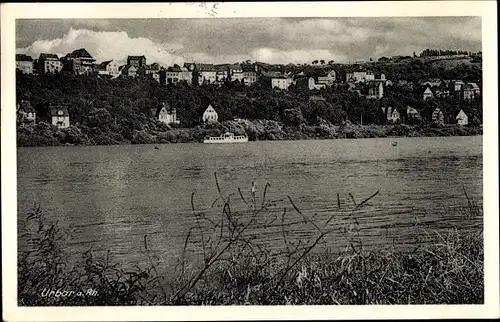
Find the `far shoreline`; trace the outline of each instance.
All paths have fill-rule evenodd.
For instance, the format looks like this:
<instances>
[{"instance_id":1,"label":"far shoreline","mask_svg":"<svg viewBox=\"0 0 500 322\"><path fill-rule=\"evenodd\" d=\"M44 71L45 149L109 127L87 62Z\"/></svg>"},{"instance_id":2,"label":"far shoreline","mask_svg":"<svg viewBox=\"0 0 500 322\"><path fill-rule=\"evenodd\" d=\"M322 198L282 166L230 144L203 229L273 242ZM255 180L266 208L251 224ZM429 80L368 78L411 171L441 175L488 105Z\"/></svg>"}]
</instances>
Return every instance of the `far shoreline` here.
<instances>
[{"instance_id":1,"label":"far shoreline","mask_svg":"<svg viewBox=\"0 0 500 322\"><path fill-rule=\"evenodd\" d=\"M249 129L248 125L260 121L253 121L238 127L241 123L235 125L233 120L221 123L213 124L209 127L175 128L159 133L155 136L148 133L146 139L134 141L129 140L109 142L111 144L97 144L88 139L77 142L60 142L56 141L46 142L38 142L29 138L17 138L17 148L27 147L72 146L111 146L134 145L162 145L184 143L196 143L203 144L203 136L217 136L227 131L240 135L248 135L249 142L268 141L302 141L383 138L391 139L410 138L420 137L425 138L431 137L440 138L458 136L483 136L482 126L469 126L449 125L441 126L431 125L422 127L415 125L359 125L339 126L327 125L315 126L285 127L279 126L277 122L269 121L274 125L274 129L267 124L265 129ZM62 132L58 128L56 131Z\"/></svg>"}]
</instances>

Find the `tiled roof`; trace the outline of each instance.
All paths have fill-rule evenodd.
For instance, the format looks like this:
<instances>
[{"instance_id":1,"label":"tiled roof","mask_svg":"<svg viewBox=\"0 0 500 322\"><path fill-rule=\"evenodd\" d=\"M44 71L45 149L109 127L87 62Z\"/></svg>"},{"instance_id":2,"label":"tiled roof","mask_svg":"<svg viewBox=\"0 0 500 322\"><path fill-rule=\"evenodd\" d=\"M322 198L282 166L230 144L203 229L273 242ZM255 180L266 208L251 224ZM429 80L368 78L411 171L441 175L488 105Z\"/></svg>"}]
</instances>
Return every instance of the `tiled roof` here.
<instances>
[{"instance_id":1,"label":"tiled roof","mask_svg":"<svg viewBox=\"0 0 500 322\"><path fill-rule=\"evenodd\" d=\"M465 87L467 89L479 89L478 85L477 84L472 82L473 83L467 83Z\"/></svg>"},{"instance_id":2,"label":"tiled roof","mask_svg":"<svg viewBox=\"0 0 500 322\"><path fill-rule=\"evenodd\" d=\"M57 55L56 54L42 53L41 52L39 59L40 60L54 59L57 60L59 59Z\"/></svg>"},{"instance_id":3,"label":"tiled roof","mask_svg":"<svg viewBox=\"0 0 500 322\"><path fill-rule=\"evenodd\" d=\"M23 54L16 54L16 61L33 61L33 58L30 56Z\"/></svg>"},{"instance_id":4,"label":"tiled roof","mask_svg":"<svg viewBox=\"0 0 500 322\"><path fill-rule=\"evenodd\" d=\"M212 64L196 63L198 64L195 64L197 70L200 71L216 71L215 66Z\"/></svg>"},{"instance_id":5,"label":"tiled roof","mask_svg":"<svg viewBox=\"0 0 500 322\"><path fill-rule=\"evenodd\" d=\"M415 109L415 108L408 106L407 107L407 114L419 114L418 110Z\"/></svg>"},{"instance_id":6,"label":"tiled roof","mask_svg":"<svg viewBox=\"0 0 500 322\"><path fill-rule=\"evenodd\" d=\"M63 111L63 116L69 116L69 113L67 107L63 106L51 106L50 108L51 116L59 116L58 111Z\"/></svg>"},{"instance_id":7,"label":"tiled roof","mask_svg":"<svg viewBox=\"0 0 500 322\"><path fill-rule=\"evenodd\" d=\"M31 105L30 101L26 101L24 100L19 103L19 108L24 111L27 112L35 112L34 108Z\"/></svg>"},{"instance_id":8,"label":"tiled roof","mask_svg":"<svg viewBox=\"0 0 500 322\"><path fill-rule=\"evenodd\" d=\"M167 70L169 72L180 72L183 70L180 67L176 66L170 66L172 67L168 67Z\"/></svg>"},{"instance_id":9,"label":"tiled roof","mask_svg":"<svg viewBox=\"0 0 500 322\"><path fill-rule=\"evenodd\" d=\"M128 73L129 69L131 68L135 68L137 71L137 68L133 65L125 65L125 67L124 65L122 69L121 67L121 71L124 73Z\"/></svg>"},{"instance_id":10,"label":"tiled roof","mask_svg":"<svg viewBox=\"0 0 500 322\"><path fill-rule=\"evenodd\" d=\"M138 59L145 58L143 59L147 58L143 55L141 56L128 56L127 60L128 59L135 59L133 60Z\"/></svg>"},{"instance_id":11,"label":"tiled roof","mask_svg":"<svg viewBox=\"0 0 500 322\"><path fill-rule=\"evenodd\" d=\"M73 51L73 52L66 55L65 58L93 58L84 47L79 49Z\"/></svg>"},{"instance_id":12,"label":"tiled roof","mask_svg":"<svg viewBox=\"0 0 500 322\"><path fill-rule=\"evenodd\" d=\"M105 61L101 63L96 67L99 69L105 69L107 66L112 60L108 60L110 61Z\"/></svg>"}]
</instances>

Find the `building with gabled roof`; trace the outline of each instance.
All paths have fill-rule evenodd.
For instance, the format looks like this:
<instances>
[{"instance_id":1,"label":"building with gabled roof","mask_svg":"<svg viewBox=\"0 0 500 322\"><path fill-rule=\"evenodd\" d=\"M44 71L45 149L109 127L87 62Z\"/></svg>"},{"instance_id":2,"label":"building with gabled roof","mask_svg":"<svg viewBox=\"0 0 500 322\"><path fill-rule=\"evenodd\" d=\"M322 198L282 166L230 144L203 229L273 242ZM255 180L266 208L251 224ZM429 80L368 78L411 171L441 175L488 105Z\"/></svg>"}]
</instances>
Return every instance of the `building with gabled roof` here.
<instances>
[{"instance_id":1,"label":"building with gabled roof","mask_svg":"<svg viewBox=\"0 0 500 322\"><path fill-rule=\"evenodd\" d=\"M461 111L457 114L456 119L458 125L468 125L468 117L463 110L459 110Z\"/></svg>"},{"instance_id":2,"label":"building with gabled roof","mask_svg":"<svg viewBox=\"0 0 500 322\"><path fill-rule=\"evenodd\" d=\"M20 71L25 74L31 74L33 73L34 65L33 58L30 56L23 54L16 54L16 69Z\"/></svg>"},{"instance_id":3,"label":"building with gabled roof","mask_svg":"<svg viewBox=\"0 0 500 322\"><path fill-rule=\"evenodd\" d=\"M431 88L430 87L426 87L425 91L423 93L423 98L424 102L426 100L434 97L434 94Z\"/></svg>"},{"instance_id":4,"label":"building with gabled roof","mask_svg":"<svg viewBox=\"0 0 500 322\"><path fill-rule=\"evenodd\" d=\"M465 100L469 100L474 99L474 98L479 96L481 91L480 90L479 86L476 83L472 82L467 82L463 87L463 97Z\"/></svg>"},{"instance_id":5,"label":"building with gabled roof","mask_svg":"<svg viewBox=\"0 0 500 322\"><path fill-rule=\"evenodd\" d=\"M229 73L229 77L231 81L235 81L244 82L244 75L242 66L239 64L233 64L228 66Z\"/></svg>"},{"instance_id":6,"label":"building with gabled roof","mask_svg":"<svg viewBox=\"0 0 500 322\"><path fill-rule=\"evenodd\" d=\"M68 54L61 59L63 63L63 69L74 73L78 75L87 75L92 72L95 68L95 60L85 48L80 48Z\"/></svg>"},{"instance_id":7,"label":"building with gabled roof","mask_svg":"<svg viewBox=\"0 0 500 322\"><path fill-rule=\"evenodd\" d=\"M120 74L125 77L132 77L134 78L138 76L139 69L140 68L134 65L125 65L120 67Z\"/></svg>"},{"instance_id":8,"label":"building with gabled roof","mask_svg":"<svg viewBox=\"0 0 500 322\"><path fill-rule=\"evenodd\" d=\"M51 106L50 108L50 112L52 123L52 125L56 126L60 129L68 128L70 125L70 121L68 109L66 106Z\"/></svg>"},{"instance_id":9,"label":"building with gabled roof","mask_svg":"<svg viewBox=\"0 0 500 322\"><path fill-rule=\"evenodd\" d=\"M175 107L171 107L169 103L167 102L163 102L156 108L151 109L151 116L166 124L180 124L180 120L177 117L176 111Z\"/></svg>"},{"instance_id":10,"label":"building with gabled roof","mask_svg":"<svg viewBox=\"0 0 500 322\"><path fill-rule=\"evenodd\" d=\"M17 105L17 114L18 118L22 120L26 120L35 123L36 121L36 112L29 101L23 100L21 100Z\"/></svg>"},{"instance_id":11,"label":"building with gabled roof","mask_svg":"<svg viewBox=\"0 0 500 322\"><path fill-rule=\"evenodd\" d=\"M216 73L216 82L220 84L221 84L227 81L229 78L230 73L228 64L217 64L219 65L215 65Z\"/></svg>"},{"instance_id":12,"label":"building with gabled roof","mask_svg":"<svg viewBox=\"0 0 500 322\"><path fill-rule=\"evenodd\" d=\"M308 80L308 86L309 90L313 90L315 89L320 90L318 89L325 88L326 86L326 84L322 84L316 83L316 79L315 81L314 77L309 77Z\"/></svg>"},{"instance_id":13,"label":"building with gabled roof","mask_svg":"<svg viewBox=\"0 0 500 322\"><path fill-rule=\"evenodd\" d=\"M414 108L410 106L407 106L407 120L421 120L421 116L417 109Z\"/></svg>"},{"instance_id":14,"label":"building with gabled roof","mask_svg":"<svg viewBox=\"0 0 500 322\"><path fill-rule=\"evenodd\" d=\"M388 106L390 107L381 107L383 113L386 118L387 121L391 123L396 123L400 121L401 117L401 116L399 112L396 107L392 107Z\"/></svg>"},{"instance_id":15,"label":"building with gabled roof","mask_svg":"<svg viewBox=\"0 0 500 322\"><path fill-rule=\"evenodd\" d=\"M146 57L143 55L139 56L128 56L127 59L127 65L131 65L137 67L141 67L146 65Z\"/></svg>"},{"instance_id":16,"label":"building with gabled roof","mask_svg":"<svg viewBox=\"0 0 500 322\"><path fill-rule=\"evenodd\" d=\"M204 112L202 116L202 121L205 122L217 122L218 120L218 115L214 108L213 108L211 104L209 104L207 108Z\"/></svg>"},{"instance_id":17,"label":"building with gabled roof","mask_svg":"<svg viewBox=\"0 0 500 322\"><path fill-rule=\"evenodd\" d=\"M61 62L56 54L42 53L41 53L38 59L38 71L41 73L58 73L62 71L63 67L63 63Z\"/></svg>"},{"instance_id":18,"label":"building with gabled roof","mask_svg":"<svg viewBox=\"0 0 500 322\"><path fill-rule=\"evenodd\" d=\"M379 99L383 98L384 94L384 89L383 82L379 81L369 81L368 84L368 93L367 98L372 98Z\"/></svg>"},{"instance_id":19,"label":"building with gabled roof","mask_svg":"<svg viewBox=\"0 0 500 322\"><path fill-rule=\"evenodd\" d=\"M119 74L119 65L113 60L108 60L110 61L105 61L99 64L96 68L97 72L101 75L109 75L114 76Z\"/></svg>"},{"instance_id":20,"label":"building with gabled roof","mask_svg":"<svg viewBox=\"0 0 500 322\"><path fill-rule=\"evenodd\" d=\"M277 88L284 90L286 90L291 86L289 85L295 84L295 82L292 78L284 76L278 76L280 77L275 77L271 78L271 87L272 89Z\"/></svg>"},{"instance_id":21,"label":"building with gabled roof","mask_svg":"<svg viewBox=\"0 0 500 322\"><path fill-rule=\"evenodd\" d=\"M241 67L243 71L243 80L245 85L250 85L256 82L257 80L257 74L253 65L249 64L241 64Z\"/></svg>"},{"instance_id":22,"label":"building with gabled roof","mask_svg":"<svg viewBox=\"0 0 500 322\"><path fill-rule=\"evenodd\" d=\"M438 108L436 108L433 112L431 118L432 123L442 125L444 124L444 115L442 111Z\"/></svg>"},{"instance_id":23,"label":"building with gabled roof","mask_svg":"<svg viewBox=\"0 0 500 322\"><path fill-rule=\"evenodd\" d=\"M214 65L213 64L197 63L196 63L194 67L193 76L193 82L195 82L195 78L196 78L196 82L198 85L207 84L211 84L216 82L216 69Z\"/></svg>"}]
</instances>

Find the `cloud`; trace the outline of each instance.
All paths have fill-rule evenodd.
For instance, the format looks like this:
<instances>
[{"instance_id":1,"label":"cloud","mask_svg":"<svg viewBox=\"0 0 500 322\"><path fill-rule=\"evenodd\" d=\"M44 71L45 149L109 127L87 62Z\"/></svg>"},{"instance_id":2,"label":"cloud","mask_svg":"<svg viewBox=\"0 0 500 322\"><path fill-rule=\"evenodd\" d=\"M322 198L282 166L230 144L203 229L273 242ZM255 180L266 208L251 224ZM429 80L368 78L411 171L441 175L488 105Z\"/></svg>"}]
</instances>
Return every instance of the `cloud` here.
<instances>
[{"instance_id":1,"label":"cloud","mask_svg":"<svg viewBox=\"0 0 500 322\"><path fill-rule=\"evenodd\" d=\"M163 65L190 61L219 63L243 61L248 59L276 63L302 63L320 59L340 61L350 61L396 55L410 55L414 52L419 53L426 48L457 49L475 51L481 50L481 17L393 17L331 18L273 18L167 19L88 19L16 20L16 36L18 49L36 57L42 52L65 54L83 46L99 61L113 59L124 61L127 55L146 55L149 63L156 61Z\"/></svg>"},{"instance_id":2,"label":"cloud","mask_svg":"<svg viewBox=\"0 0 500 322\"><path fill-rule=\"evenodd\" d=\"M179 55L175 54L176 51L181 50L183 46L179 44L168 44L156 43L149 39L141 37L133 38L129 37L127 33L123 31L117 32L102 31L98 32L85 29L75 29L71 28L63 37L50 40L36 40L30 45L26 47L18 49L18 53L24 53L34 57L38 57L40 53L56 53L61 56L80 48L85 48L98 62L113 59L121 63L125 62L128 55L145 55L150 63L157 62L163 65L171 65L175 63L179 64L183 62L183 58Z\"/></svg>"}]
</instances>

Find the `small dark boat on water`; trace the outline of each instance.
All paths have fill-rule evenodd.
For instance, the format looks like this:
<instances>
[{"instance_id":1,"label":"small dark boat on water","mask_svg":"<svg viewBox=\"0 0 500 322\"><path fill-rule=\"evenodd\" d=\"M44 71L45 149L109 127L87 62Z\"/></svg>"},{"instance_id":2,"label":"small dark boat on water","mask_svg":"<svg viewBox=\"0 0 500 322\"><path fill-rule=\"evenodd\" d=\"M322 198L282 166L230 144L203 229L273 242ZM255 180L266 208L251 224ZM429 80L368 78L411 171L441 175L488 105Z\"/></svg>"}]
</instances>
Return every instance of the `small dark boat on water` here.
<instances>
[{"instance_id":1,"label":"small dark boat on water","mask_svg":"<svg viewBox=\"0 0 500 322\"><path fill-rule=\"evenodd\" d=\"M398 144L398 142L397 141L393 141L392 144L392 146L397 146Z\"/></svg>"},{"instance_id":2,"label":"small dark boat on water","mask_svg":"<svg viewBox=\"0 0 500 322\"><path fill-rule=\"evenodd\" d=\"M159 147L157 146L155 146L154 149L159 149Z\"/></svg>"}]
</instances>

